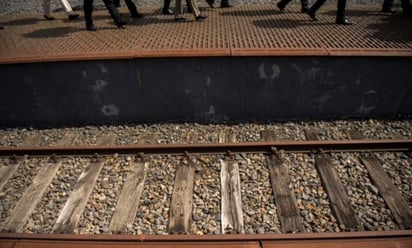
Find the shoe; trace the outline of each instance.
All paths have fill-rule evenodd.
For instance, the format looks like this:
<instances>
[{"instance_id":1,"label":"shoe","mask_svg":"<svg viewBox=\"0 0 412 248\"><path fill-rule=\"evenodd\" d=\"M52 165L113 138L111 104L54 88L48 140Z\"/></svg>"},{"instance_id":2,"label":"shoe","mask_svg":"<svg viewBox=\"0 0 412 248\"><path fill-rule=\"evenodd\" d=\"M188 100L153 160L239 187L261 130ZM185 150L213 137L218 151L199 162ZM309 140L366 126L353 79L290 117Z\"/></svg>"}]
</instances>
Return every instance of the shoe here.
<instances>
[{"instance_id":1,"label":"shoe","mask_svg":"<svg viewBox=\"0 0 412 248\"><path fill-rule=\"evenodd\" d=\"M4 26L0 26L0 30L4 29Z\"/></svg>"},{"instance_id":2,"label":"shoe","mask_svg":"<svg viewBox=\"0 0 412 248\"><path fill-rule=\"evenodd\" d=\"M88 26L86 26L86 30L89 31L97 31L98 29L96 26L92 25Z\"/></svg>"},{"instance_id":3,"label":"shoe","mask_svg":"<svg viewBox=\"0 0 412 248\"><path fill-rule=\"evenodd\" d=\"M277 7L278 7L280 12L284 12L285 6L284 6L279 3L281 2L277 3Z\"/></svg>"},{"instance_id":4,"label":"shoe","mask_svg":"<svg viewBox=\"0 0 412 248\"><path fill-rule=\"evenodd\" d=\"M169 8L167 9L163 9L162 13L165 15L172 15L173 13L173 11Z\"/></svg>"},{"instance_id":5,"label":"shoe","mask_svg":"<svg viewBox=\"0 0 412 248\"><path fill-rule=\"evenodd\" d=\"M44 15L44 18L47 20L55 20L55 18L53 17L48 15Z\"/></svg>"},{"instance_id":6,"label":"shoe","mask_svg":"<svg viewBox=\"0 0 412 248\"><path fill-rule=\"evenodd\" d=\"M214 0L206 0L207 4L211 7L209 8L215 8L214 5Z\"/></svg>"},{"instance_id":7,"label":"shoe","mask_svg":"<svg viewBox=\"0 0 412 248\"><path fill-rule=\"evenodd\" d=\"M118 28L125 28L125 26L127 23L127 21L121 20L120 21L116 23Z\"/></svg>"},{"instance_id":8,"label":"shoe","mask_svg":"<svg viewBox=\"0 0 412 248\"><path fill-rule=\"evenodd\" d=\"M343 17L344 18L337 18L336 20L336 24L345 25L352 25L353 23L349 20Z\"/></svg>"},{"instance_id":9,"label":"shoe","mask_svg":"<svg viewBox=\"0 0 412 248\"><path fill-rule=\"evenodd\" d=\"M70 14L68 17L69 20L73 20L78 18L80 16L77 14Z\"/></svg>"},{"instance_id":10,"label":"shoe","mask_svg":"<svg viewBox=\"0 0 412 248\"><path fill-rule=\"evenodd\" d=\"M317 21L318 20L315 15L316 15L315 11L308 10L307 12L306 12L313 21Z\"/></svg>"},{"instance_id":11,"label":"shoe","mask_svg":"<svg viewBox=\"0 0 412 248\"><path fill-rule=\"evenodd\" d=\"M395 11L394 11L389 8L390 9L386 8L384 8L380 11L383 13L395 13Z\"/></svg>"},{"instance_id":12,"label":"shoe","mask_svg":"<svg viewBox=\"0 0 412 248\"><path fill-rule=\"evenodd\" d=\"M301 9L301 13L305 13L309 12L310 9L307 7L302 7Z\"/></svg>"},{"instance_id":13,"label":"shoe","mask_svg":"<svg viewBox=\"0 0 412 248\"><path fill-rule=\"evenodd\" d=\"M133 18L141 18L144 16L140 13L136 12L137 13L134 13L130 16Z\"/></svg>"},{"instance_id":14,"label":"shoe","mask_svg":"<svg viewBox=\"0 0 412 248\"><path fill-rule=\"evenodd\" d=\"M221 8L227 8L234 7L232 5L228 4L221 4Z\"/></svg>"},{"instance_id":15,"label":"shoe","mask_svg":"<svg viewBox=\"0 0 412 248\"><path fill-rule=\"evenodd\" d=\"M178 22L181 22L186 21L186 18L182 16L180 17L175 17L174 20Z\"/></svg>"},{"instance_id":16,"label":"shoe","mask_svg":"<svg viewBox=\"0 0 412 248\"><path fill-rule=\"evenodd\" d=\"M201 14L196 17L196 21L202 21L206 19L207 17L207 15L203 15Z\"/></svg>"}]
</instances>

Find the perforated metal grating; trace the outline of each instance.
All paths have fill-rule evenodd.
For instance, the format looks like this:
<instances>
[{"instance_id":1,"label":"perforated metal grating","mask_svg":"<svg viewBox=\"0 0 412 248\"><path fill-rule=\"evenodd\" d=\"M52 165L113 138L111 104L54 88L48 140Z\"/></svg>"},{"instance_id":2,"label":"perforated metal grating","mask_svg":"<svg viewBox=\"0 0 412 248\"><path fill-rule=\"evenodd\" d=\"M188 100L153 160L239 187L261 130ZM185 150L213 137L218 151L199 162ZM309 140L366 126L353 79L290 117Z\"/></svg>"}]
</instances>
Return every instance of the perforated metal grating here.
<instances>
[{"instance_id":1,"label":"perforated metal grating","mask_svg":"<svg viewBox=\"0 0 412 248\"><path fill-rule=\"evenodd\" d=\"M187 22L175 22L172 16L163 16L157 8L138 9L145 15L142 19L131 19L126 29L117 29L106 10L98 10L94 12L94 23L100 30L96 32L85 31L83 17L76 21L68 21L64 13L55 14L56 21L45 21L41 15L32 15L0 17L0 24L6 27L0 31L0 63L13 63L47 61L106 59L144 57L193 56L274 56L285 55L306 56L313 55L326 56L330 55L387 56L412 56L412 18L404 18L399 14L385 14L379 12L379 6L347 6L347 16L356 24L351 26L335 25L336 5L323 5L317 14L319 20L315 22L311 21L307 14L299 13L300 5L288 5L286 13L280 13L274 5L246 5L223 9L201 8L202 12L210 16L203 22L195 22L193 14L185 14ZM120 9L124 16L128 17L127 9Z\"/></svg>"}]
</instances>

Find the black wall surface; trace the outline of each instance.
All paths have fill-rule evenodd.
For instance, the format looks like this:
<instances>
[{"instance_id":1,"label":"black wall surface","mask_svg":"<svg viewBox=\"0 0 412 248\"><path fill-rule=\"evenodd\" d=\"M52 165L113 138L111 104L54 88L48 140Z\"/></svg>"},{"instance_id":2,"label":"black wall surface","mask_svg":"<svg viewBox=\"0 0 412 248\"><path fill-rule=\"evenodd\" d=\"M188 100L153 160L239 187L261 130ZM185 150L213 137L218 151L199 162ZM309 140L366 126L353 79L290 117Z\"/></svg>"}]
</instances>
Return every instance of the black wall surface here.
<instances>
[{"instance_id":1,"label":"black wall surface","mask_svg":"<svg viewBox=\"0 0 412 248\"><path fill-rule=\"evenodd\" d=\"M201 57L199 58L160 58L146 59L68 62L0 65L1 80L0 103L0 126L48 126L94 124L114 124L162 121L186 121L209 122L263 120L308 120L312 119L381 118L412 117L412 59L407 57Z\"/></svg>"}]
</instances>

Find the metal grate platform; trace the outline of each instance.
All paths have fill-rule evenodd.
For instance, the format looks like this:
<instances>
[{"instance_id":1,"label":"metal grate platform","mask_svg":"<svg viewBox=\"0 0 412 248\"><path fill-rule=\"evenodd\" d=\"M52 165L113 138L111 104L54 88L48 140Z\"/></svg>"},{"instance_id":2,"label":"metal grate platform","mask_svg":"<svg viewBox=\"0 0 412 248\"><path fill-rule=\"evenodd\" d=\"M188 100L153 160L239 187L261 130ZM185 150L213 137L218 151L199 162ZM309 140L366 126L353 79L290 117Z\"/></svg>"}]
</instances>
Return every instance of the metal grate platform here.
<instances>
[{"instance_id":1,"label":"metal grate platform","mask_svg":"<svg viewBox=\"0 0 412 248\"><path fill-rule=\"evenodd\" d=\"M126 29L117 29L106 10L98 10L94 12L95 25L100 29L96 32L87 32L84 27L84 18L69 22L64 13L55 14L56 21L45 21L41 15L6 16L0 18L0 24L6 27L0 31L0 63L6 64L15 63L104 59L116 59L142 57L223 56L412 56L412 18L404 18L399 14L385 14L379 12L379 6L347 5L347 17L357 24L350 26L335 25L336 4L322 6L317 16L320 21L314 22L305 14L299 13L300 5L289 5L286 13L280 13L274 5L247 5L224 9L201 8L202 12L210 16L205 22L195 22L192 14L186 14L188 21L182 23L173 21L173 16L163 16L158 8L138 8L145 16L138 20L131 19ZM125 17L130 17L126 9L122 8L121 11Z\"/></svg>"}]
</instances>

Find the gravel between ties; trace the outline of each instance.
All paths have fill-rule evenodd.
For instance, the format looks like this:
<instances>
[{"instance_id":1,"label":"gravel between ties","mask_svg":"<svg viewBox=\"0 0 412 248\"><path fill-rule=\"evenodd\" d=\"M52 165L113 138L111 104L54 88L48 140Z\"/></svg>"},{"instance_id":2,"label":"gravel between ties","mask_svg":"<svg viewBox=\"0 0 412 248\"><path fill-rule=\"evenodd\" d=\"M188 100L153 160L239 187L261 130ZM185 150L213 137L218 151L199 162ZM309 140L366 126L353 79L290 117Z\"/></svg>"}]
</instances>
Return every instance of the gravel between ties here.
<instances>
[{"instance_id":1,"label":"gravel between ties","mask_svg":"<svg viewBox=\"0 0 412 248\"><path fill-rule=\"evenodd\" d=\"M218 142L218 134L222 132L233 133L239 142L259 141L262 130L273 130L278 140L305 140L304 130L310 128L318 130L322 139L344 140L348 138L346 132L351 129L359 130L366 138L381 139L390 138L394 131L404 137L412 137L412 121L408 120L389 121L367 120L363 121L260 123L243 123L230 125L185 123L171 123L113 126L89 126L77 128L35 129L29 128L1 129L0 146L16 146L24 144L25 139L34 134L41 134L37 145L55 145L66 132L80 135L75 145L95 144L100 137L111 132L117 135L116 144L154 143L179 143L191 132L197 133L199 142L203 143ZM264 155L240 154L235 158L239 164L245 229L245 233L278 233L281 229L271 188L268 170ZM295 192L300 213L304 221L306 232L341 232L344 228L339 226L330 209L330 204L314 165L314 156L310 154L281 154L289 170L291 181L290 188ZM135 221L130 228L130 234L167 234L168 219L176 166L181 158L177 156L151 156L145 184ZM356 154L348 153L339 153L332 156L336 168L342 180L363 227L367 230L392 230L396 228L392 215ZM89 199L85 211L81 217L76 233L109 233L108 228L118 196L127 175L130 157L119 156L108 159L105 164ZM221 233L220 212L220 162L221 156L196 156L195 178L191 232L201 235ZM24 228L24 232L45 233L51 232L59 214L75 185L88 160L83 158L63 159L59 171ZM11 211L34 177L43 161L26 157L22 162L16 175L8 182L0 193L2 223ZM380 162L411 208L412 182L411 158L409 153L382 153L372 153ZM8 164L8 159L2 159L3 164Z\"/></svg>"}]
</instances>

